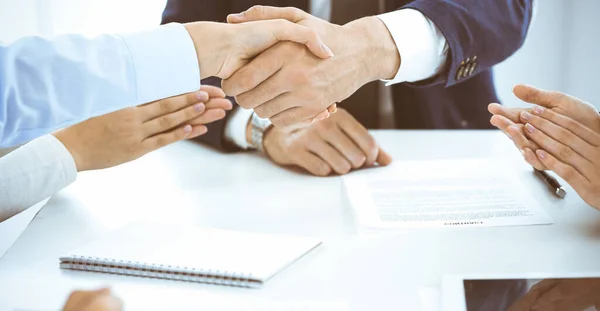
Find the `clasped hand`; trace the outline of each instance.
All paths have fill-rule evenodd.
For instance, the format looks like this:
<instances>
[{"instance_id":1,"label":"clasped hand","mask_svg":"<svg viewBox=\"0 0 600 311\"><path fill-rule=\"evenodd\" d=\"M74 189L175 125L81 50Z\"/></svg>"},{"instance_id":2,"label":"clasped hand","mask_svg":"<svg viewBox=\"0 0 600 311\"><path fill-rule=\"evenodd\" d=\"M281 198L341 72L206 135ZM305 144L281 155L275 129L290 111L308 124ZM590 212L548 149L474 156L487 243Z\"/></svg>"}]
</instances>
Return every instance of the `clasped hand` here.
<instances>
[{"instance_id":1,"label":"clasped hand","mask_svg":"<svg viewBox=\"0 0 600 311\"><path fill-rule=\"evenodd\" d=\"M399 68L399 57L397 49L385 25L378 18L367 18L341 26L326 22L296 8L283 8L256 6L243 13L228 16L228 22L239 25L286 20L306 29L310 29L320 36L332 49L335 56L328 59L322 59L311 49L294 42L280 42L258 55L230 76L225 77L222 86L227 95L234 96L239 104L246 109L253 109L261 118L269 118L276 127L283 127L303 122L312 123L315 116L327 110L330 106L347 98L363 85L371 81L393 77ZM370 36L370 32L385 36L383 40Z\"/></svg>"}]
</instances>

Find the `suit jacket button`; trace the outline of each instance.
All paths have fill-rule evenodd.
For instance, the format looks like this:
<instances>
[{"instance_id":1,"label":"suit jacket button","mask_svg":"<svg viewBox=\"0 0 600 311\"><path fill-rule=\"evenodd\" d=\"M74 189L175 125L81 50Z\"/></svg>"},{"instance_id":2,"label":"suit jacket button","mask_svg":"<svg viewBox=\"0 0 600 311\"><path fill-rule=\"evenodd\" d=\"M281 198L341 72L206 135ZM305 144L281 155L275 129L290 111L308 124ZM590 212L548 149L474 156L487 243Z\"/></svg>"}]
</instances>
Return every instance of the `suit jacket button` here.
<instances>
[{"instance_id":1,"label":"suit jacket button","mask_svg":"<svg viewBox=\"0 0 600 311\"><path fill-rule=\"evenodd\" d=\"M474 72L476 68L477 64L475 63L473 63L469 69L469 75L472 75Z\"/></svg>"},{"instance_id":2,"label":"suit jacket button","mask_svg":"<svg viewBox=\"0 0 600 311\"><path fill-rule=\"evenodd\" d=\"M476 62L477 60L477 56L474 56L473 58L473 62Z\"/></svg>"},{"instance_id":3,"label":"suit jacket button","mask_svg":"<svg viewBox=\"0 0 600 311\"><path fill-rule=\"evenodd\" d=\"M470 58L467 58L465 62L468 64L471 62Z\"/></svg>"},{"instance_id":4,"label":"suit jacket button","mask_svg":"<svg viewBox=\"0 0 600 311\"><path fill-rule=\"evenodd\" d=\"M463 66L461 66L458 71L456 76L456 80L459 80L463 78L463 75L465 71L465 67Z\"/></svg>"}]
</instances>

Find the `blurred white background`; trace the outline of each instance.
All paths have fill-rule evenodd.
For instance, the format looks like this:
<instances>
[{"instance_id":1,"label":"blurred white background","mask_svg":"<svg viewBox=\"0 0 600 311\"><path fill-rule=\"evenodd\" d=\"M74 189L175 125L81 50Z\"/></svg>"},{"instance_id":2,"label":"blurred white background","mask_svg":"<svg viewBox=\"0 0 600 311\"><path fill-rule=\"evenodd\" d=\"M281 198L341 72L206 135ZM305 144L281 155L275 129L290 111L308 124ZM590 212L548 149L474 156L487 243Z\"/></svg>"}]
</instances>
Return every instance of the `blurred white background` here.
<instances>
[{"instance_id":1,"label":"blurred white background","mask_svg":"<svg viewBox=\"0 0 600 311\"><path fill-rule=\"evenodd\" d=\"M600 86L597 76L600 71L600 17L600 0L537 0L537 13L526 43L519 52L495 69L497 89L504 104L511 105L520 105L511 94L511 87L517 83L525 83L570 93L600 107ZM9 42L21 36L35 34L50 36L68 32L77 32L91 35L103 32L123 32L139 30L159 24L162 11L167 0L0 0L0 41Z\"/></svg>"}]
</instances>

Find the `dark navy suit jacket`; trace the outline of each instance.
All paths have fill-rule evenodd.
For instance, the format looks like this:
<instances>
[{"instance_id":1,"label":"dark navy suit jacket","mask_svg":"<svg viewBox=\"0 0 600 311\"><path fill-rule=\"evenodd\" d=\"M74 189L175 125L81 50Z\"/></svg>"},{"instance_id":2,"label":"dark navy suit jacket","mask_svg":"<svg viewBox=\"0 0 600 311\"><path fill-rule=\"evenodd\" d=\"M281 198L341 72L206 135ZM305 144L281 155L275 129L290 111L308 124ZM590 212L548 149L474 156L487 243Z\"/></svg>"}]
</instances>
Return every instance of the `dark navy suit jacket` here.
<instances>
[{"instance_id":1,"label":"dark navy suit jacket","mask_svg":"<svg viewBox=\"0 0 600 311\"><path fill-rule=\"evenodd\" d=\"M404 83L393 86L393 95L396 126L401 129L486 129L490 128L487 104L498 101L494 86L491 68L513 54L524 42L532 16L533 5L531 0L386 0L386 10L391 11L403 8L410 8L420 11L434 23L446 37L449 48L448 60L444 71L432 79L415 84ZM225 21L227 14L241 12L255 5L294 6L307 11L309 0L169 0L163 15L163 23L174 22L209 21ZM225 120L209 125L209 133L199 139L207 144L226 150L236 150L223 139ZM368 128L377 128L378 115L372 113L365 113L364 109L341 103L341 107L345 108L358 120ZM202 81L219 86L219 80Z\"/></svg>"}]
</instances>

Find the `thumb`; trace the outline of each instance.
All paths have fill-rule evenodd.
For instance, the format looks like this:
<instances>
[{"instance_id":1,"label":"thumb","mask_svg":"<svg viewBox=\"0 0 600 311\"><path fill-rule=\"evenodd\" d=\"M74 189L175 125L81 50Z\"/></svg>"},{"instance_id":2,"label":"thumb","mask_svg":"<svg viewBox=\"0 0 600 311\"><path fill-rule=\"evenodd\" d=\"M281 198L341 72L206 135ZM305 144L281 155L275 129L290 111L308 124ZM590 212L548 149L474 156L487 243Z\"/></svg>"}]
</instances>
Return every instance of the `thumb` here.
<instances>
[{"instance_id":1,"label":"thumb","mask_svg":"<svg viewBox=\"0 0 600 311\"><path fill-rule=\"evenodd\" d=\"M330 48L326 45L315 31L307 27L285 20L271 20L273 21L256 22L259 23L265 23L268 30L269 35L275 38L276 42L274 44L281 41L290 41L305 45L315 56L325 59L333 57L334 55Z\"/></svg>"},{"instance_id":2,"label":"thumb","mask_svg":"<svg viewBox=\"0 0 600 311\"><path fill-rule=\"evenodd\" d=\"M383 149L379 148L379 152L376 161L378 163L382 166L386 166L392 163L393 160L391 156L386 152Z\"/></svg>"},{"instance_id":3,"label":"thumb","mask_svg":"<svg viewBox=\"0 0 600 311\"><path fill-rule=\"evenodd\" d=\"M533 86L525 85L516 85L513 89L513 93L520 99L528 103L535 104L543 106L547 108L552 108L558 106L560 100L560 96L562 93L540 89Z\"/></svg>"},{"instance_id":4,"label":"thumb","mask_svg":"<svg viewBox=\"0 0 600 311\"><path fill-rule=\"evenodd\" d=\"M239 23L262 20L283 19L296 23L311 16L307 13L295 7L287 7L283 8L279 7L264 6L256 5L246 11L241 13L228 15L227 20L228 23Z\"/></svg>"}]
</instances>

